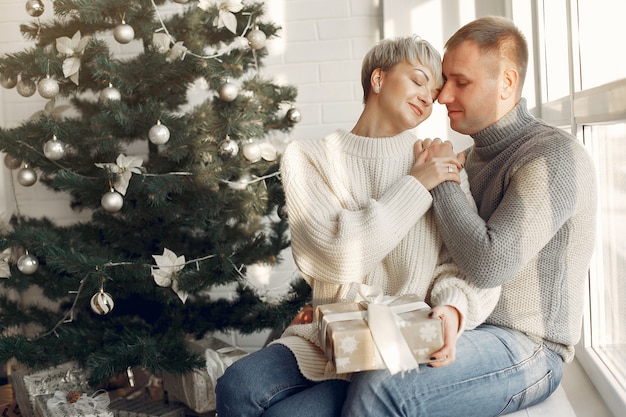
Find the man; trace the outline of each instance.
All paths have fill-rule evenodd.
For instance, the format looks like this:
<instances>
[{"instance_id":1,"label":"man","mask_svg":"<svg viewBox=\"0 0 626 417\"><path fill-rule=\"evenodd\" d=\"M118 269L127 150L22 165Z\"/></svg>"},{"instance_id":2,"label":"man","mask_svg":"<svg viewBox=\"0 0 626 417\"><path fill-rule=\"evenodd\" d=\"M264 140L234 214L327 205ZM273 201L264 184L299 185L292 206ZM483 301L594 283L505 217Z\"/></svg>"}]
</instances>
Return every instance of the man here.
<instances>
[{"instance_id":1,"label":"man","mask_svg":"<svg viewBox=\"0 0 626 417\"><path fill-rule=\"evenodd\" d=\"M474 285L485 288L502 285L502 293L497 306L482 326L466 332L458 339L456 363L440 368L426 368L418 373L395 377L381 371L356 374L350 386L343 416L366 416L368 407L385 408L385 416L493 416L513 412L544 400L557 388L561 378L563 363L573 360L575 343L579 340L583 306L584 287L595 238L596 186L592 162L584 149L574 137L535 118L528 112L525 100L521 96L528 60L527 44L523 36L510 20L497 17L487 17L473 21L460 29L448 40L443 60L443 74L446 80L437 100L447 107L451 128L472 137L474 145L467 153L465 166L479 213L472 210L459 186L449 180L432 189L435 218L444 241L452 257ZM451 153L450 144L436 140L423 143L431 162ZM456 165L447 169L456 172Z\"/></svg>"}]
</instances>

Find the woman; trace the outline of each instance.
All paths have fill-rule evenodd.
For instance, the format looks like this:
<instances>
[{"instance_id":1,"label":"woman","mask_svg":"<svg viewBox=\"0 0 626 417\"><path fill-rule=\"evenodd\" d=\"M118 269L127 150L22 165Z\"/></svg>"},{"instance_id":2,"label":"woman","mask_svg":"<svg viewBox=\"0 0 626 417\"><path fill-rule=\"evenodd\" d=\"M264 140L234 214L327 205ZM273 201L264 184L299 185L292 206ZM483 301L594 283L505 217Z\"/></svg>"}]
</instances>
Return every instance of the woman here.
<instances>
[{"instance_id":1,"label":"woman","mask_svg":"<svg viewBox=\"0 0 626 417\"><path fill-rule=\"evenodd\" d=\"M480 291L466 284L453 264L442 262L442 247L430 209L432 201L430 190L447 179L461 183L460 163L453 157L435 159L423 164L427 151L410 130L431 116L433 103L443 84L440 55L429 43L414 36L382 40L364 58L361 77L364 93L364 110L351 132L339 130L321 140L292 142L283 156L281 172L286 195L294 258L299 269L312 288L313 306L334 302L354 300L362 286L380 287L386 295L417 294L433 306L432 317L440 317L444 324L444 347L432 356L430 366L439 367L454 363L457 336L466 328L473 328L485 319L497 301L498 290ZM316 323L291 325L279 340L232 365L216 383L217 412L220 417L277 416L337 416L341 413L351 375L337 374L319 346ZM471 201L465 179L463 183Z\"/></svg>"}]
</instances>

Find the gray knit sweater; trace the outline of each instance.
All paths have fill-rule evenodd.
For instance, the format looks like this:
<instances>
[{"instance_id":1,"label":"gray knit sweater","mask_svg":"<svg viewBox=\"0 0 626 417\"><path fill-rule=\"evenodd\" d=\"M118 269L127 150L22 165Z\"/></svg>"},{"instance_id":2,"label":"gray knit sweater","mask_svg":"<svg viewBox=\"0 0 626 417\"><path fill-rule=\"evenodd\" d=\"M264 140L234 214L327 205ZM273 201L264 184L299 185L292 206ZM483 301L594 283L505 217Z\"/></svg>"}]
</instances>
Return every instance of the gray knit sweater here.
<instances>
[{"instance_id":1,"label":"gray knit sweater","mask_svg":"<svg viewBox=\"0 0 626 417\"><path fill-rule=\"evenodd\" d=\"M355 289L363 284L380 288L388 295L416 294L432 305L452 305L462 314L464 329L470 329L482 323L498 301L499 288L481 290L468 284L463 278L457 266L449 262L442 256L442 244L431 210L432 195L409 173L414 160L413 145L417 139L411 131L393 137L381 138L359 137L341 129L320 140L295 141L289 145L282 159L281 173L286 195L294 259L300 271L312 288L314 306L355 299ZM290 326L278 343L286 345L294 353L301 371L308 379L350 378L347 374L336 375L332 362L328 362L319 346L317 323ZM462 171L465 204L471 202L466 174Z\"/></svg>"},{"instance_id":2,"label":"gray knit sweater","mask_svg":"<svg viewBox=\"0 0 626 417\"><path fill-rule=\"evenodd\" d=\"M481 288L502 285L502 295L487 323L516 329L543 340L567 362L573 360L574 346L580 337L586 278L595 240L596 214L596 183L594 166L586 150L574 137L531 116L523 98L512 111L496 123L473 135L474 145L468 152L466 166L472 192L478 208L478 214L470 208L463 192L456 183L446 182L432 190L435 216L443 238L453 258L471 281Z\"/></svg>"}]
</instances>

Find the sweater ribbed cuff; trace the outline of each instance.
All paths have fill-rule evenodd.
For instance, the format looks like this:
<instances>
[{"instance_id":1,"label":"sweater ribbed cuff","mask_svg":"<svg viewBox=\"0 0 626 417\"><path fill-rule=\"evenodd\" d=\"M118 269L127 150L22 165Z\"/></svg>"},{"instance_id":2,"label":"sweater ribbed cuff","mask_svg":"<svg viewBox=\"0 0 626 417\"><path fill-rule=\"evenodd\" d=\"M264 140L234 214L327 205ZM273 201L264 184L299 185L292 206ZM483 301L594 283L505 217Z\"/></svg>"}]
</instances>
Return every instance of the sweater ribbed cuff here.
<instances>
[{"instance_id":1,"label":"sweater ribbed cuff","mask_svg":"<svg viewBox=\"0 0 626 417\"><path fill-rule=\"evenodd\" d=\"M456 308L460 315L460 321L459 325L458 336L462 334L465 329L466 316L468 308L468 303L467 298L463 292L453 287L451 287L443 290L438 293L436 299L432 301L436 305L447 305Z\"/></svg>"},{"instance_id":2,"label":"sweater ribbed cuff","mask_svg":"<svg viewBox=\"0 0 626 417\"><path fill-rule=\"evenodd\" d=\"M458 184L452 181L446 181L431 189L431 195L435 198L441 198L454 192Z\"/></svg>"}]
</instances>

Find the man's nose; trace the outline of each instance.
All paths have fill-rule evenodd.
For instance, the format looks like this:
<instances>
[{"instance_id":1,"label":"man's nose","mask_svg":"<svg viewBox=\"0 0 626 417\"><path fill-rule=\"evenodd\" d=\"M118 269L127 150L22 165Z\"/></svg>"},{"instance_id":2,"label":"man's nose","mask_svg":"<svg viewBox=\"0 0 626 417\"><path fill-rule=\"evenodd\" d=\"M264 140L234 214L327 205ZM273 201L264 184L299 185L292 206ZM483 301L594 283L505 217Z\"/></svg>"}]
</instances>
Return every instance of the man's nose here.
<instances>
[{"instance_id":1,"label":"man's nose","mask_svg":"<svg viewBox=\"0 0 626 417\"><path fill-rule=\"evenodd\" d=\"M437 101L441 104L445 104L450 102L452 96L450 92L449 93L449 88L446 88L447 84L444 84L437 98Z\"/></svg>"}]
</instances>

